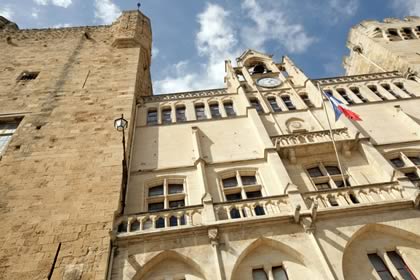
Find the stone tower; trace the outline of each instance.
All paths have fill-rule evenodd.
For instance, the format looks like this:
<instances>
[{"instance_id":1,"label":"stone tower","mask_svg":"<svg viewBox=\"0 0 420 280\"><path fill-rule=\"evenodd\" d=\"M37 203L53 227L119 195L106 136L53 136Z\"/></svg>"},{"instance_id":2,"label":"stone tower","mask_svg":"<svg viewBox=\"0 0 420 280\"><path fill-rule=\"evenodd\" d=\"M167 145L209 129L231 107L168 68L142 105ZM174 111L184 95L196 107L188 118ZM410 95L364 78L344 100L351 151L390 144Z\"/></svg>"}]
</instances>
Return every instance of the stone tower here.
<instances>
[{"instance_id":1,"label":"stone tower","mask_svg":"<svg viewBox=\"0 0 420 280\"><path fill-rule=\"evenodd\" d=\"M385 19L383 22L373 21L364 21L352 28L348 37L348 41L347 45L350 50L350 55L344 61L344 65L347 75L353 75L397 70L404 74L414 74L419 77L420 69L420 17L407 17L403 20L392 18ZM420 79L416 76L415 79Z\"/></svg>"},{"instance_id":2,"label":"stone tower","mask_svg":"<svg viewBox=\"0 0 420 280\"><path fill-rule=\"evenodd\" d=\"M126 151L130 149L136 100L144 96L151 95L150 67L151 51L151 28L149 19L137 11L124 12L113 24L108 26L29 30L19 30L17 26L4 18L0 18L0 249L0 279L105 279L110 250L110 232L115 214L122 212L120 193L124 186L122 161L123 157L122 134L113 127L114 120L123 114L130 124L125 134L127 144Z\"/></svg>"}]
</instances>

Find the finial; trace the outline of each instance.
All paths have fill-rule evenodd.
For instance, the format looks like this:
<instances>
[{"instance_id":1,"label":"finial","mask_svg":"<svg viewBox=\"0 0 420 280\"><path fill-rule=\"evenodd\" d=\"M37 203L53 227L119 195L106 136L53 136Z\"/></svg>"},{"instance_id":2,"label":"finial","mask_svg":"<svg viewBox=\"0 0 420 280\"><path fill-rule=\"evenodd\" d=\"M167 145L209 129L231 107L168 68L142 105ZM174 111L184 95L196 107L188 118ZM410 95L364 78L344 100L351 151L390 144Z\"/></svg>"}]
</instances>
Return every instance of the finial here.
<instances>
[{"instance_id":1,"label":"finial","mask_svg":"<svg viewBox=\"0 0 420 280\"><path fill-rule=\"evenodd\" d=\"M141 3L139 2L137 3L138 11L140 11Z\"/></svg>"}]
</instances>

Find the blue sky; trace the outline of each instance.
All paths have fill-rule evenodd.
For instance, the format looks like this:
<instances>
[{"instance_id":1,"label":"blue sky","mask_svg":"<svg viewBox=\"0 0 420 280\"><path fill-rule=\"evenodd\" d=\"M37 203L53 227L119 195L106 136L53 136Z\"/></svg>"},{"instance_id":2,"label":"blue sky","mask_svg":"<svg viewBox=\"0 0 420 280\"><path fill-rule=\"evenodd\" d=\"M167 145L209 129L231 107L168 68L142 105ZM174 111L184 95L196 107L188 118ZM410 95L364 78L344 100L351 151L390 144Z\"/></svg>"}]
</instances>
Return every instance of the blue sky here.
<instances>
[{"instance_id":1,"label":"blue sky","mask_svg":"<svg viewBox=\"0 0 420 280\"><path fill-rule=\"evenodd\" d=\"M344 71L341 63L343 58L348 52L345 46L347 35L350 28L365 19L374 19L381 20L387 17L402 17L408 15L420 15L420 0L273 0L218 0L214 1L186 0L143 0L141 10L151 19L153 32L153 58L152 75L155 94L190 90L223 87L224 59L231 59L232 63L246 48L251 48L274 55L276 60L280 60L283 55L288 55L309 77L314 78L343 75ZM18 24L20 28L34 28L108 24L112 22L122 10L137 9L137 1L125 0L0 0L0 13Z\"/></svg>"}]
</instances>

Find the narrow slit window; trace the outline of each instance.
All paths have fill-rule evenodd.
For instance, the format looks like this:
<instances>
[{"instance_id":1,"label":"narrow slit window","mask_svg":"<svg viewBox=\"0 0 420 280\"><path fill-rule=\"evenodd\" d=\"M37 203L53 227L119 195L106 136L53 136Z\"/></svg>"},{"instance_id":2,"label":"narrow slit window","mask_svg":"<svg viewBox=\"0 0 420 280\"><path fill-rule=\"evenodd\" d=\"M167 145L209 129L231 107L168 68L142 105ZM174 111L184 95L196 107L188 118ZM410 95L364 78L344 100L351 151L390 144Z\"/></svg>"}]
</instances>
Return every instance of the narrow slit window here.
<instances>
[{"instance_id":1,"label":"narrow slit window","mask_svg":"<svg viewBox=\"0 0 420 280\"><path fill-rule=\"evenodd\" d=\"M274 267L272 268L273 276L274 280L287 280L289 279L285 269L281 266L277 266L279 267Z\"/></svg>"},{"instance_id":2,"label":"narrow slit window","mask_svg":"<svg viewBox=\"0 0 420 280\"><path fill-rule=\"evenodd\" d=\"M281 98L288 109L289 110L296 110L296 108L290 98L290 96L286 95L282 96L281 97Z\"/></svg>"},{"instance_id":3,"label":"narrow slit window","mask_svg":"<svg viewBox=\"0 0 420 280\"><path fill-rule=\"evenodd\" d=\"M18 78L18 80L23 81L34 80L38 77L39 73L40 72L34 72L24 71Z\"/></svg>"},{"instance_id":4,"label":"narrow slit window","mask_svg":"<svg viewBox=\"0 0 420 280\"><path fill-rule=\"evenodd\" d=\"M415 165L420 165L420 156L410 156L408 157L411 162Z\"/></svg>"},{"instance_id":5,"label":"narrow slit window","mask_svg":"<svg viewBox=\"0 0 420 280\"><path fill-rule=\"evenodd\" d=\"M268 97L267 99L269 102L271 107L274 112L278 112L282 111L280 107L279 107L275 97Z\"/></svg>"},{"instance_id":6,"label":"narrow slit window","mask_svg":"<svg viewBox=\"0 0 420 280\"><path fill-rule=\"evenodd\" d=\"M233 107L233 103L230 101L226 101L223 103L225 111L227 115L227 116L232 117L232 116L236 116L236 114Z\"/></svg>"},{"instance_id":7,"label":"narrow slit window","mask_svg":"<svg viewBox=\"0 0 420 280\"><path fill-rule=\"evenodd\" d=\"M304 101L305 105L309 108L313 108L314 106L314 105L309 98L307 94L300 94L301 99Z\"/></svg>"},{"instance_id":8,"label":"narrow slit window","mask_svg":"<svg viewBox=\"0 0 420 280\"><path fill-rule=\"evenodd\" d=\"M195 107L195 111L197 120L202 120L206 119L205 108L204 104L196 104Z\"/></svg>"},{"instance_id":9,"label":"narrow slit window","mask_svg":"<svg viewBox=\"0 0 420 280\"><path fill-rule=\"evenodd\" d=\"M397 158L394 158L390 160L394 167L399 168L404 167L405 165L404 161L399 157L395 157Z\"/></svg>"},{"instance_id":10,"label":"narrow slit window","mask_svg":"<svg viewBox=\"0 0 420 280\"><path fill-rule=\"evenodd\" d=\"M407 94L412 97L416 97L417 96L407 90L404 85L403 83L395 83L394 85L398 87L401 90Z\"/></svg>"},{"instance_id":11,"label":"narrow slit window","mask_svg":"<svg viewBox=\"0 0 420 280\"><path fill-rule=\"evenodd\" d=\"M401 33L402 35L405 40L409 40L416 39L416 37L413 32L411 28L407 27L405 27L401 29Z\"/></svg>"},{"instance_id":12,"label":"narrow slit window","mask_svg":"<svg viewBox=\"0 0 420 280\"><path fill-rule=\"evenodd\" d=\"M399 34L397 30L398 29L388 29L388 37L390 41L398 41L402 40L402 39Z\"/></svg>"}]
</instances>

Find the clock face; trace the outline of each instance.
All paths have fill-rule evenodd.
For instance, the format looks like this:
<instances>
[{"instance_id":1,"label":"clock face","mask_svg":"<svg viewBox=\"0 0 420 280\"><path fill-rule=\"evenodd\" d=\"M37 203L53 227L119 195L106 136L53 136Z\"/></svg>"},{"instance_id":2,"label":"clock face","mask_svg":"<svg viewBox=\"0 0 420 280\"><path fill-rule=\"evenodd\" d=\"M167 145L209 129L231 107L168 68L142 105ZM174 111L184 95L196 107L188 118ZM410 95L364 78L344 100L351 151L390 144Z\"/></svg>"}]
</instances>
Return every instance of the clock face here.
<instances>
[{"instance_id":1,"label":"clock face","mask_svg":"<svg viewBox=\"0 0 420 280\"><path fill-rule=\"evenodd\" d=\"M257 81L257 85L264 87L271 88L279 86L281 83L281 81L277 78L268 77L266 78L262 78L258 80Z\"/></svg>"}]
</instances>

